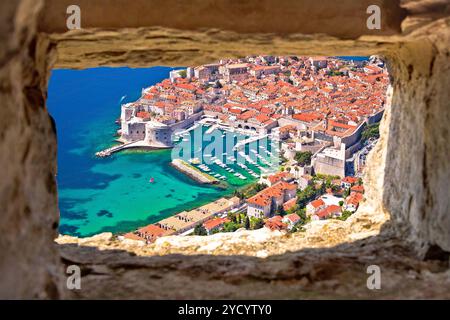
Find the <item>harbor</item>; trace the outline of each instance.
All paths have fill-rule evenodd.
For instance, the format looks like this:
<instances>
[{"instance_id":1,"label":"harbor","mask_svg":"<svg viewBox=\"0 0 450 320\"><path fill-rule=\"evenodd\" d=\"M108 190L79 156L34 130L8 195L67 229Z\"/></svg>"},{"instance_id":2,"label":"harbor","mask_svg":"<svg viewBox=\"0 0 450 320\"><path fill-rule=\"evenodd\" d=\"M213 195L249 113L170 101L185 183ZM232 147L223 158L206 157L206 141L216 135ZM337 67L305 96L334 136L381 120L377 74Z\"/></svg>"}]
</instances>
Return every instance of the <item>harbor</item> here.
<instances>
[{"instance_id":1,"label":"harbor","mask_svg":"<svg viewBox=\"0 0 450 320\"><path fill-rule=\"evenodd\" d=\"M266 150L269 144L259 142L267 142L269 135L257 134L253 132L246 132L249 130L229 128L220 124L219 120L207 117L204 117L188 128L173 133L173 145L175 146L180 143L186 143L191 148L192 158L174 159L170 165L200 184L217 184L221 181L237 185L241 185L258 179L264 174L268 174L274 172L278 169L278 159L271 159L273 155L272 151ZM202 145L198 150L194 149L195 140L194 134L202 134L201 139L209 142L208 136L213 136L216 132L220 132L223 140L232 138L235 142L231 155L225 152L216 154L203 153L206 145ZM98 157L107 157L117 152L128 149L143 149L150 150L171 148L166 145L152 143L152 145L145 141L140 140L133 142L128 142L100 151L95 154Z\"/></svg>"}]
</instances>

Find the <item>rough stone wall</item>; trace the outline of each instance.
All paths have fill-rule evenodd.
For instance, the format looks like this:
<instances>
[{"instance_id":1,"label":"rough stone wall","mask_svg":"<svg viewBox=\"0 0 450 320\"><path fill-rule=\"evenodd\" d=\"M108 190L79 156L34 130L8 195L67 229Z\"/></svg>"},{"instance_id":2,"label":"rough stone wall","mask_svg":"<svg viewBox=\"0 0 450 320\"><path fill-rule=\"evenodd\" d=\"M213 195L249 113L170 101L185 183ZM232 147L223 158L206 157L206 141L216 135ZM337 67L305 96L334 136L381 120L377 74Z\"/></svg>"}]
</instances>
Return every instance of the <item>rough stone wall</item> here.
<instances>
[{"instance_id":1,"label":"rough stone wall","mask_svg":"<svg viewBox=\"0 0 450 320\"><path fill-rule=\"evenodd\" d=\"M436 255L441 250L450 252L450 190L448 184L450 180L449 146L450 134L448 127L450 120L450 69L449 50L450 46L449 19L444 19L435 22L416 32L415 36L421 39L407 42L391 53L392 65L392 76L394 80L394 95L392 105L386 154L383 203L392 216L394 224L399 233L408 236L421 256Z\"/></svg>"},{"instance_id":2,"label":"rough stone wall","mask_svg":"<svg viewBox=\"0 0 450 320\"><path fill-rule=\"evenodd\" d=\"M57 234L59 218L57 209L55 176L56 170L56 143L54 126L44 106L46 88L45 65L36 60L37 55L44 56L46 52L38 52L38 48L45 50L45 44L37 42L36 31L36 17L43 2L31 1L2 1L0 5L1 18L0 23L0 111L0 166L2 171L0 182L0 201L1 205L0 220L0 298L57 298L59 290L55 275L60 274L58 252L51 242Z\"/></svg>"},{"instance_id":3,"label":"rough stone wall","mask_svg":"<svg viewBox=\"0 0 450 320\"><path fill-rule=\"evenodd\" d=\"M312 1L308 0L154 0L45 0L45 13L40 24L40 30L47 32L66 32L66 9L69 5L76 4L82 9L82 28L135 28L156 26L184 30L214 29L221 30L227 30L239 33L306 34L325 34L347 39L353 39L364 34L394 34L400 32L400 24L405 15L405 10L399 6L399 0L340 0L337 4L335 0ZM378 5L383 13L381 17L383 26L382 30L367 30L366 25L367 14L366 10L369 5Z\"/></svg>"},{"instance_id":4,"label":"rough stone wall","mask_svg":"<svg viewBox=\"0 0 450 320\"><path fill-rule=\"evenodd\" d=\"M419 298L424 299L443 298L450 299L450 272L446 263L435 261L425 263L414 258L408 250L403 247L401 240L384 237L372 237L327 248L303 248L299 250L292 246L298 238L282 238L275 236L265 244L257 241L246 244L228 242L229 246L235 245L245 253L249 251L249 245L261 248L275 249L280 247L289 251L264 258L261 252L257 257L240 254L222 254L210 255L200 251L195 255L176 254L136 256L118 249L110 249L113 242L108 234L103 234L79 246L75 244L61 244L61 256L65 264L79 264L82 269L82 290L64 291L65 298L76 299L84 298L93 299L273 299L407 299ZM382 290L368 290L366 284L367 278L366 267L377 263L382 269ZM335 230L325 230L324 234L318 233L316 239L311 238L311 243L315 243L325 234L330 234ZM204 245L208 246L206 238L202 236ZM168 245L162 249L171 250ZM197 246L194 240L191 245Z\"/></svg>"}]
</instances>

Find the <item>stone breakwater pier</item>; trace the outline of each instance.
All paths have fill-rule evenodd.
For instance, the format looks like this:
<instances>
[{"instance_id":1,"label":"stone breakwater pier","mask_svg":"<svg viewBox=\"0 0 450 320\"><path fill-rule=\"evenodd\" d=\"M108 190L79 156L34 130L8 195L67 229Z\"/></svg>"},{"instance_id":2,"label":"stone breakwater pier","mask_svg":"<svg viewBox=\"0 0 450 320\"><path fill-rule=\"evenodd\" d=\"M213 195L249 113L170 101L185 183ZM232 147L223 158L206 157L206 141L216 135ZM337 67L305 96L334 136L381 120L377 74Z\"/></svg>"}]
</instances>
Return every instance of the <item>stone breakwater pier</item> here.
<instances>
[{"instance_id":1,"label":"stone breakwater pier","mask_svg":"<svg viewBox=\"0 0 450 320\"><path fill-rule=\"evenodd\" d=\"M174 159L171 163L172 166L181 172L192 178L194 180L202 184L217 184L221 181L205 173L190 165L184 161L180 159Z\"/></svg>"},{"instance_id":2,"label":"stone breakwater pier","mask_svg":"<svg viewBox=\"0 0 450 320\"><path fill-rule=\"evenodd\" d=\"M129 144L123 144L111 147L101 151L95 153L96 156L99 157L107 157L111 155L111 154L127 148L127 146L131 144L132 143L127 143Z\"/></svg>"},{"instance_id":3,"label":"stone breakwater pier","mask_svg":"<svg viewBox=\"0 0 450 320\"><path fill-rule=\"evenodd\" d=\"M149 143L145 141L141 140L139 141L131 142L120 144L122 145L117 145L106 149L95 153L96 156L101 158L110 156L111 155L116 152L118 152L122 150L135 148L139 149L151 149L149 150L158 149L166 149L171 148L171 146L155 143Z\"/></svg>"}]
</instances>

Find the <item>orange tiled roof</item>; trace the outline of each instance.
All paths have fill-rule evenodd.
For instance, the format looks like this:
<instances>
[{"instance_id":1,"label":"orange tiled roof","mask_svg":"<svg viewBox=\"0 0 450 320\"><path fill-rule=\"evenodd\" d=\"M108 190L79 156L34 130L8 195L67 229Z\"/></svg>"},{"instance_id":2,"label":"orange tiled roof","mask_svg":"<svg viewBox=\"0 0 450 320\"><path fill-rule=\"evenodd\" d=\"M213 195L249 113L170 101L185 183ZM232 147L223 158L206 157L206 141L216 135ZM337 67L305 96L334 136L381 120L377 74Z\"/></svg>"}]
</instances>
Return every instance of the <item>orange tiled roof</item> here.
<instances>
[{"instance_id":1,"label":"orange tiled roof","mask_svg":"<svg viewBox=\"0 0 450 320\"><path fill-rule=\"evenodd\" d=\"M283 209L285 210L289 210L295 207L296 205L297 197L295 197L287 201L283 204Z\"/></svg>"},{"instance_id":2,"label":"orange tiled roof","mask_svg":"<svg viewBox=\"0 0 450 320\"><path fill-rule=\"evenodd\" d=\"M359 180L355 177L349 176L347 176L343 178L342 181L343 182L349 183L352 184L356 183Z\"/></svg>"},{"instance_id":3,"label":"orange tiled roof","mask_svg":"<svg viewBox=\"0 0 450 320\"><path fill-rule=\"evenodd\" d=\"M322 199L317 199L315 200L310 202L310 203L313 207L317 209L318 208L326 204L324 202Z\"/></svg>"},{"instance_id":4,"label":"orange tiled roof","mask_svg":"<svg viewBox=\"0 0 450 320\"><path fill-rule=\"evenodd\" d=\"M163 229L156 225L152 224L147 226L146 226L137 230L137 232L148 235L154 237L159 237L164 235L168 232L164 229Z\"/></svg>"},{"instance_id":5,"label":"orange tiled roof","mask_svg":"<svg viewBox=\"0 0 450 320\"><path fill-rule=\"evenodd\" d=\"M323 118L320 114L312 113L297 113L299 114L294 114L292 117L293 119L306 122L310 122L319 120Z\"/></svg>"},{"instance_id":6,"label":"orange tiled roof","mask_svg":"<svg viewBox=\"0 0 450 320\"><path fill-rule=\"evenodd\" d=\"M297 189L297 185L288 183L283 181L276 182L276 184L261 191L257 194L247 200L248 203L252 203L261 206L266 206L270 204L273 198L277 198L283 195L285 190L293 190Z\"/></svg>"},{"instance_id":7,"label":"orange tiled roof","mask_svg":"<svg viewBox=\"0 0 450 320\"><path fill-rule=\"evenodd\" d=\"M207 230L211 230L225 223L231 221L227 218L213 218L203 223L203 225Z\"/></svg>"},{"instance_id":8,"label":"orange tiled roof","mask_svg":"<svg viewBox=\"0 0 450 320\"><path fill-rule=\"evenodd\" d=\"M364 187L361 185L356 185L352 187L351 186L351 191L359 192L360 193L364 193Z\"/></svg>"},{"instance_id":9,"label":"orange tiled roof","mask_svg":"<svg viewBox=\"0 0 450 320\"><path fill-rule=\"evenodd\" d=\"M332 215L333 214L341 212L341 207L336 205L330 205L318 211L316 214L319 218L326 218Z\"/></svg>"},{"instance_id":10,"label":"orange tiled roof","mask_svg":"<svg viewBox=\"0 0 450 320\"><path fill-rule=\"evenodd\" d=\"M295 213L287 215L284 217L286 218L291 221L291 222L295 224L296 223L301 219L299 215Z\"/></svg>"},{"instance_id":11,"label":"orange tiled roof","mask_svg":"<svg viewBox=\"0 0 450 320\"><path fill-rule=\"evenodd\" d=\"M145 239L139 236L132 232L130 232L123 235L123 236L128 239L134 240L145 241Z\"/></svg>"},{"instance_id":12,"label":"orange tiled roof","mask_svg":"<svg viewBox=\"0 0 450 320\"><path fill-rule=\"evenodd\" d=\"M279 172L272 175L268 176L268 178L267 178L271 184L273 184L285 178L291 177L292 176L289 172L285 172L285 171L283 172Z\"/></svg>"}]
</instances>

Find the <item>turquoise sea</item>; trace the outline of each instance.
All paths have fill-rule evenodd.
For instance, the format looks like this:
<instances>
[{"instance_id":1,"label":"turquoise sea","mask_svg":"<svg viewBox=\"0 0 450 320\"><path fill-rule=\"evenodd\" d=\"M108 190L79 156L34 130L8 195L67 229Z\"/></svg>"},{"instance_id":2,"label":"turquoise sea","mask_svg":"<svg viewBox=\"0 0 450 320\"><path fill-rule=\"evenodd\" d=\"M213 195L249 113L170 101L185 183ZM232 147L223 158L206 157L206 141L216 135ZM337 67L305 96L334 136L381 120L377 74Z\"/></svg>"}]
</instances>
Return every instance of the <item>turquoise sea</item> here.
<instances>
[{"instance_id":1,"label":"turquoise sea","mask_svg":"<svg viewBox=\"0 0 450 320\"><path fill-rule=\"evenodd\" d=\"M116 144L113 136L119 126L114 122L120 116L120 104L138 99L142 88L150 86L168 77L172 68L160 67L134 69L126 68L98 68L82 70L53 70L50 79L47 104L50 113L56 122L58 143L58 171L57 176L60 216L60 233L84 237L107 231L117 233L130 231L138 227L149 224L181 211L194 208L233 192L236 188L256 180L250 176L244 181L233 177L219 167L214 170L229 177L228 188L224 189L211 186L202 186L169 166L171 159L171 150L147 151L127 151L118 153L108 158L95 158L95 152ZM155 183L148 183L153 176Z\"/></svg>"}]
</instances>

